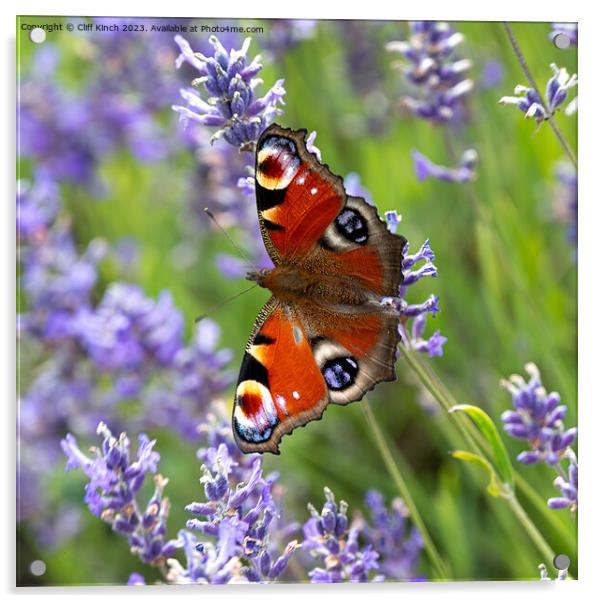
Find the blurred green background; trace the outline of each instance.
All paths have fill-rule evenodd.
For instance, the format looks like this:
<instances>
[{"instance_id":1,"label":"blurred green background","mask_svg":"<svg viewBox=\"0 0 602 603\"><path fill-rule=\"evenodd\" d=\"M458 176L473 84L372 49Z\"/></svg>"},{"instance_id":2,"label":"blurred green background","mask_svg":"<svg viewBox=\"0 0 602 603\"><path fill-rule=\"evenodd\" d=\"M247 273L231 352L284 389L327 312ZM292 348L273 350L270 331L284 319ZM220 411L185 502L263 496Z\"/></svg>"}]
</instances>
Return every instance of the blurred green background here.
<instances>
[{"instance_id":1,"label":"blurred green background","mask_svg":"<svg viewBox=\"0 0 602 603\"><path fill-rule=\"evenodd\" d=\"M557 390L568 407L567 426L577 423L576 261L563 225L553 220L556 162L567 159L547 123L539 128L514 108L496 102L525 80L500 23L454 23L467 39L456 54L473 60L470 76L475 82L466 126L446 137L444 130L395 110L404 77L390 66L397 57L383 49L386 41L408 39L407 23L399 22L319 22L312 36L264 66L264 88L282 76L287 91L285 112L279 124L316 131L322 157L336 174L357 173L382 213L394 208L404 217L399 229L415 252L427 237L436 253L439 279L425 279L411 289L408 301L419 303L431 292L439 296L442 312L428 323L429 334L437 328L448 338L443 357L428 361L459 402L481 405L498 423L501 412L510 406L510 396L499 387L499 380L535 361L549 390ZM502 501L489 498L484 492L484 477L449 457L448 451L462 444L448 416L437 410L402 359L397 364L398 382L381 384L367 396L435 542L456 579L536 579L541 556ZM223 235L199 227L194 265L182 270L174 266L173 253L181 242L193 156L185 147L162 163L142 166L125 151L106 157L99 169L112 188L106 200L93 199L83 188L63 186L63 200L73 216L77 240L83 246L97 236L114 243L125 236L135 237L141 245L141 263L133 278L151 296L169 288L192 333L195 315L242 289L245 283L227 280L215 266L215 254L232 251ZM325 484L354 508L362 509L365 490L378 487L389 500L397 495L358 404L329 408L322 419L282 440L281 456L266 458L267 469L280 471L288 517L305 521L308 501L321 505ZM19 531L20 581L33 584L124 583L132 571L142 572L150 581L158 577L129 554L125 540L86 512L82 535L55 551L39 550L27 526ZM167 492L173 504L169 524L173 537L188 517L183 506L201 496L195 446L169 433L157 431L160 471L171 479ZM576 71L577 50L557 50L548 38L550 24L516 23L513 28L540 88L551 77L550 62ZM221 345L234 350L233 368L236 372L256 314L268 295L257 289L218 310L212 317L222 329ZM458 155L469 146L479 151L478 178L473 184L448 184L431 179L418 183L410 155L414 148L440 164L454 165L449 143ZM66 87L76 89L87 68L102 69L103 65L90 65L71 34L51 34L62 55L58 75ZM541 513L526 505L536 524L554 547L562 546L549 514L575 535L577 526L567 510ZM80 501L83 495L83 476L58 469L52 480L52 499ZM513 464L545 499L554 495L553 473L548 466L523 467ZM27 74L33 51L27 32L18 31L20 72ZM558 114L557 122L572 147L576 148L576 118ZM485 88L482 77L488 61L498 61L503 71L493 88ZM357 48L359 35L366 51L364 70L358 73L349 57ZM118 276L118 267L105 261L98 292ZM48 565L46 575L35 579L26 571L32 560L40 558ZM525 446L503 435L513 459ZM251 55L262 51L262 35L252 36ZM163 118L177 129L176 117L167 106ZM27 177L33 166L24 160L18 175ZM429 563L424 555L420 571L429 577ZM244 21L245 25L261 24L268 32L271 22ZM247 233L232 229L242 243Z\"/></svg>"}]
</instances>

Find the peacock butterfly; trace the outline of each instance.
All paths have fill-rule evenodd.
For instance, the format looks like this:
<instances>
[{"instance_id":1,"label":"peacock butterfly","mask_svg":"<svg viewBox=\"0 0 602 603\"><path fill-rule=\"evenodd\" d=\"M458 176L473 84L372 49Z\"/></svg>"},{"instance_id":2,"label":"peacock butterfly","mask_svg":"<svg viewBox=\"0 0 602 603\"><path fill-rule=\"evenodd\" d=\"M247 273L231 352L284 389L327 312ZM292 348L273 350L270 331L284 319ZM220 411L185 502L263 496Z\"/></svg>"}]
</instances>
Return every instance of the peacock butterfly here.
<instances>
[{"instance_id":1,"label":"peacock butterfly","mask_svg":"<svg viewBox=\"0 0 602 603\"><path fill-rule=\"evenodd\" d=\"M346 195L341 177L334 174L307 149L306 130L291 130L272 124L260 135L256 148L255 181L257 207L262 238L275 268L250 272L246 278L271 291L272 296L260 312L245 351L236 390L232 420L235 440L242 452L279 452L278 445L282 436L312 420L321 418L328 403L345 404L359 400L380 381L394 381L396 348L400 339L398 328L399 315L393 307L380 303L383 297L397 297L402 279L401 265L405 239L390 232L374 207L361 198Z\"/></svg>"}]
</instances>

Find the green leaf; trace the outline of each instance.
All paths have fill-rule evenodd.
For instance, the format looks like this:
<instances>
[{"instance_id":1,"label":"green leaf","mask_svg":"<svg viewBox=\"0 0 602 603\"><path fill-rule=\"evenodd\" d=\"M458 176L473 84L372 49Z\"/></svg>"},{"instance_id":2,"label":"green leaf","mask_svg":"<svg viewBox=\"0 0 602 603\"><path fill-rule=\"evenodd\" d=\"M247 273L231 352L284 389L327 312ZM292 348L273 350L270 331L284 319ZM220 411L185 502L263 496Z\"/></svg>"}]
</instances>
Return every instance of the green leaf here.
<instances>
[{"instance_id":1,"label":"green leaf","mask_svg":"<svg viewBox=\"0 0 602 603\"><path fill-rule=\"evenodd\" d=\"M502 496L505 497L509 494L509 489L503 484L491 463L482 457L472 452L458 450L451 453L451 457L476 465L485 471L489 476L489 483L487 486L487 491L491 496L496 497Z\"/></svg>"},{"instance_id":2,"label":"green leaf","mask_svg":"<svg viewBox=\"0 0 602 603\"><path fill-rule=\"evenodd\" d=\"M514 477L512 465L507 451L502 441L498 431L492 420L486 412L477 406L469 405L455 405L448 412L462 411L468 414L483 434L490 444L494 461L501 477L503 482L509 485L513 490L514 484Z\"/></svg>"}]
</instances>

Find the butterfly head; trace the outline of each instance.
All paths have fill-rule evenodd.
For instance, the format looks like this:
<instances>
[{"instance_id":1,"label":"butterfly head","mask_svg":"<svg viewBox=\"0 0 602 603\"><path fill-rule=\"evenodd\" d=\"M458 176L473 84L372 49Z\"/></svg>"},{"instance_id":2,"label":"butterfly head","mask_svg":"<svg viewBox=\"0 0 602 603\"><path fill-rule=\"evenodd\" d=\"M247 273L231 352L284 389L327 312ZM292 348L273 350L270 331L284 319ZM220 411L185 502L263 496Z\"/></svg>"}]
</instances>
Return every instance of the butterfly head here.
<instances>
[{"instance_id":1,"label":"butterfly head","mask_svg":"<svg viewBox=\"0 0 602 603\"><path fill-rule=\"evenodd\" d=\"M245 278L250 281L257 283L260 286L264 286L265 281L271 271L270 269L266 268L262 268L262 269L250 271L246 274Z\"/></svg>"}]
</instances>

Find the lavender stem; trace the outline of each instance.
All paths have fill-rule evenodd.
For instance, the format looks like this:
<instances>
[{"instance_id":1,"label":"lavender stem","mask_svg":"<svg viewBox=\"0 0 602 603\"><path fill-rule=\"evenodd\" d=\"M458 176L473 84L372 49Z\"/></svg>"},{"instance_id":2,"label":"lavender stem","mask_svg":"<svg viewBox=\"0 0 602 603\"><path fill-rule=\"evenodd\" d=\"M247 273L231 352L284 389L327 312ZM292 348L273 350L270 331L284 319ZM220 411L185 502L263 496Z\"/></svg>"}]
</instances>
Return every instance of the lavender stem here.
<instances>
[{"instance_id":1,"label":"lavender stem","mask_svg":"<svg viewBox=\"0 0 602 603\"><path fill-rule=\"evenodd\" d=\"M508 36L515 54L522 69L528 81L530 86L537 94L539 98L544 99L545 97L541 95L534 78L529 68L512 29L508 22L502 22ZM577 169L577 159L571 148L551 114L548 120L557 138L573 164Z\"/></svg>"},{"instance_id":2,"label":"lavender stem","mask_svg":"<svg viewBox=\"0 0 602 603\"><path fill-rule=\"evenodd\" d=\"M382 458L390 475L399 491L401 496L408 508L411 516L422 537L424 543L424 547L433 564L435 573L438 579L449 579L450 577L445 563L438 552L412 498L409 490L396 464L390 449L386 442L384 435L373 413L369 402L366 398L361 406L364 416L372 432Z\"/></svg>"}]
</instances>

